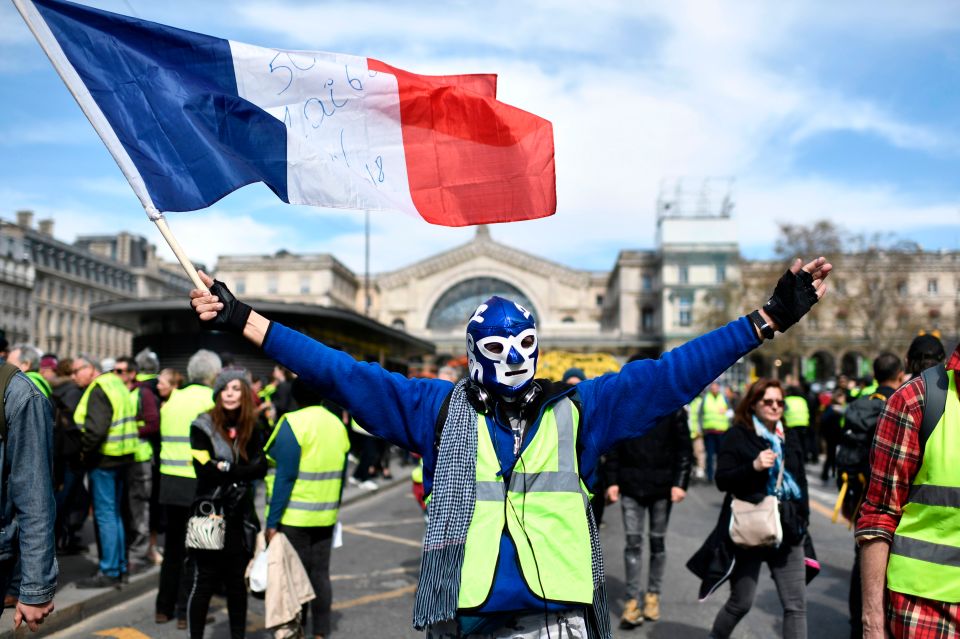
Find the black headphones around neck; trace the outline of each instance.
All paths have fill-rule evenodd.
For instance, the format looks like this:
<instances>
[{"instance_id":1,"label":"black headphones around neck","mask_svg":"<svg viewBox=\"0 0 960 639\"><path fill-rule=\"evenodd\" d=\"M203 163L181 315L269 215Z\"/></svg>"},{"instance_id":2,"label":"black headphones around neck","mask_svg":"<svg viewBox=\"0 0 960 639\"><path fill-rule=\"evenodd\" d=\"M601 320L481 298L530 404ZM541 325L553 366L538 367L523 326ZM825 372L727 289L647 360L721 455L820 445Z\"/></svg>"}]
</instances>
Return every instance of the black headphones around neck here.
<instances>
[{"instance_id":1,"label":"black headphones around neck","mask_svg":"<svg viewBox=\"0 0 960 639\"><path fill-rule=\"evenodd\" d=\"M465 390L468 399L477 412L481 414L493 414L496 403L496 398L485 387L471 379L467 384ZM544 391L535 379L520 398L521 406L521 414L526 413L536 400Z\"/></svg>"}]
</instances>

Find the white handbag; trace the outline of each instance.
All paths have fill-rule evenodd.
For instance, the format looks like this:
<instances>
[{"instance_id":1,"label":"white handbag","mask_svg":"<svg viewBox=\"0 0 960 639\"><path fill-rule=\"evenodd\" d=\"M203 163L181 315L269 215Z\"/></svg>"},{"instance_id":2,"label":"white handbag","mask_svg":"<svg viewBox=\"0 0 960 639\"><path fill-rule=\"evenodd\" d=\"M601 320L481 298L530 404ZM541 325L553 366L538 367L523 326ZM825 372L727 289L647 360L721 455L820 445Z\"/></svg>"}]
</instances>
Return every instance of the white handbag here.
<instances>
[{"instance_id":1,"label":"white handbag","mask_svg":"<svg viewBox=\"0 0 960 639\"><path fill-rule=\"evenodd\" d=\"M729 532L732 540L738 546L747 548L758 547L779 547L783 538L783 533L779 508L779 501L777 495L768 495L756 504L733 497L731 501L731 516ZM782 482L785 462L781 460L781 465L776 486L776 493L779 494Z\"/></svg>"},{"instance_id":2,"label":"white handbag","mask_svg":"<svg viewBox=\"0 0 960 639\"><path fill-rule=\"evenodd\" d=\"M185 546L190 549L211 550L222 550L225 546L225 520L222 514L218 512L213 502L209 501L201 501L197 507L197 514L188 518L185 541Z\"/></svg>"}]
</instances>

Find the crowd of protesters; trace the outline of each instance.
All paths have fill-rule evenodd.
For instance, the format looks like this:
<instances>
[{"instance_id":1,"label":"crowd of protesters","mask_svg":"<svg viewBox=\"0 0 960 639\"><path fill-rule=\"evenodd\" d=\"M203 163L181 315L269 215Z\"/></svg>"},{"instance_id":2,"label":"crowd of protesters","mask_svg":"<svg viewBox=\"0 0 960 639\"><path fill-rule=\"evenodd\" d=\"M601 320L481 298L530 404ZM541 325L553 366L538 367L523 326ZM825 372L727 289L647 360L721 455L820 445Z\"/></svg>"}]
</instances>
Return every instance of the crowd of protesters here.
<instances>
[{"instance_id":1,"label":"crowd of protesters","mask_svg":"<svg viewBox=\"0 0 960 639\"><path fill-rule=\"evenodd\" d=\"M319 516L297 511L298 497L319 490L326 500L339 501L344 479L364 490L376 490L378 477L389 478L390 445L369 433L341 408L324 400L279 364L269 377L258 378L209 350L195 353L184 372L161 366L151 350L102 362L83 353L66 359L22 343L6 350L6 361L20 368L54 408L53 481L56 516L54 531L57 554L88 553L81 532L91 512L96 523L98 571L75 584L80 588L120 587L131 574L162 563L155 621L175 621L196 639L203 638L210 597L222 581L227 596L231 637L245 636L247 589L244 572L257 547L256 534L263 527L268 543L283 531L310 579L312 605L304 605L296 624L312 618L313 637L330 635L330 549L336 506ZM754 602L761 564L769 565L783 608L783 636L805 637L805 588L817 569L808 523L807 465L815 463L820 480L849 492L843 513L852 520L858 516L870 476L867 460L870 441L862 442L861 475L855 480L843 448L849 442L866 400L875 397L881 407L900 386L930 364L944 359L943 346L934 335L916 338L906 358L883 352L874 362L874 378L840 377L811 384L788 376L783 382L765 378L737 386L714 382L686 408L664 417L646 436L620 444L603 459L600 520L603 502L622 505L625 533L626 594L620 626L629 628L660 619L670 513L684 498L690 481L713 483L727 495L716 528L687 565L702 579L701 596L711 595L725 580L731 584L729 597L714 621L710 637L727 637ZM727 528L733 498L755 502L775 492L781 501L782 542L775 549L730 546ZM224 503L225 541L220 550L186 549L187 520L196 514L197 501L214 495ZM860 555L857 551L850 592L852 636L861 636ZM253 484L267 477L269 509L261 517L253 503ZM327 428L323 442L339 442L325 458L304 434L314 428ZM306 467L310 476L338 477L333 484L297 488ZM466 374L462 367L444 366L437 376L455 381ZM17 606L17 583L15 578L5 596L5 607ZM570 385L587 378L580 369L570 369L563 380ZM649 555L645 587L640 585L645 536ZM348 455L356 469L347 476Z\"/></svg>"}]
</instances>

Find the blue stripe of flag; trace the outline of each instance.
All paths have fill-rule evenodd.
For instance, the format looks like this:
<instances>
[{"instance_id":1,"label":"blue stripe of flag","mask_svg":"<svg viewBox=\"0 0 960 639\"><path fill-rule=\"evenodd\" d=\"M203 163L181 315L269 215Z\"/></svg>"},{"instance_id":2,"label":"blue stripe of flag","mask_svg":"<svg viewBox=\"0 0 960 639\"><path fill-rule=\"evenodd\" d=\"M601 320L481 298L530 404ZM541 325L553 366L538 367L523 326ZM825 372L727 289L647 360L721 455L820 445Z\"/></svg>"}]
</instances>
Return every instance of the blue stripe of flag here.
<instances>
[{"instance_id":1,"label":"blue stripe of flag","mask_svg":"<svg viewBox=\"0 0 960 639\"><path fill-rule=\"evenodd\" d=\"M137 168L155 205L161 211L186 211L207 207L232 191L252 182L263 181L283 200L287 201L286 129L283 123L238 96L229 41L57 0L33 0L37 8Z\"/></svg>"}]
</instances>

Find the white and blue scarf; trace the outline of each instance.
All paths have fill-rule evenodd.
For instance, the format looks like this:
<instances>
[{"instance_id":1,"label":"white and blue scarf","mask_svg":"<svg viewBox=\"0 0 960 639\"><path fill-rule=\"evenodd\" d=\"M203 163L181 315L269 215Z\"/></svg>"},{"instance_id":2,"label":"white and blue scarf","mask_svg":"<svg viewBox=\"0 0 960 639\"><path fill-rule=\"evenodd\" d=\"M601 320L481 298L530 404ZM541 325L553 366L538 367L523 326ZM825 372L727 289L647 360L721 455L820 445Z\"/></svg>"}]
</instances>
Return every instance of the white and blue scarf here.
<instances>
[{"instance_id":1,"label":"white and blue scarf","mask_svg":"<svg viewBox=\"0 0 960 639\"><path fill-rule=\"evenodd\" d=\"M784 468L783 478L779 492L776 487L781 465L784 460L784 445L785 437L782 422L778 421L773 433L754 415L753 422L756 434L771 444L771 448L777 455L775 463L768 471L767 495L773 495L783 500L802 500L802 491L789 471Z\"/></svg>"}]
</instances>

